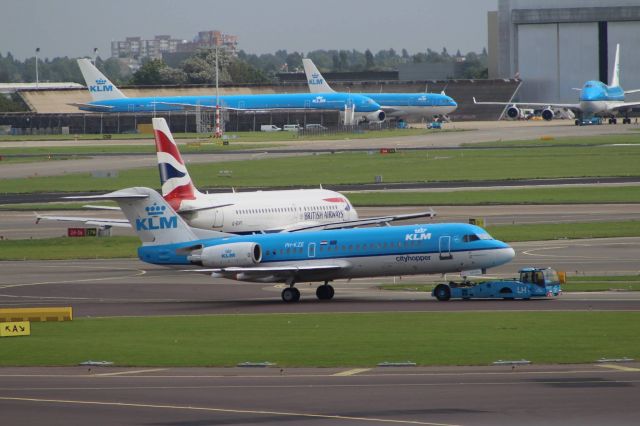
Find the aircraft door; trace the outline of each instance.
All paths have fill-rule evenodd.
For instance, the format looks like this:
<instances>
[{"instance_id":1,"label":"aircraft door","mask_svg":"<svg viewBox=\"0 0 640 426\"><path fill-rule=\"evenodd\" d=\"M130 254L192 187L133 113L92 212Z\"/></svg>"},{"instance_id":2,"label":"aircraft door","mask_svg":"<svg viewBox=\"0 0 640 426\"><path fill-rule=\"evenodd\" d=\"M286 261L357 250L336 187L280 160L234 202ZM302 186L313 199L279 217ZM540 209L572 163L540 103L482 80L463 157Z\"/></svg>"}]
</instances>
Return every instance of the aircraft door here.
<instances>
[{"instance_id":1,"label":"aircraft door","mask_svg":"<svg viewBox=\"0 0 640 426\"><path fill-rule=\"evenodd\" d=\"M441 260L448 259L452 259L451 248L451 237L449 236L441 236L439 239L439 256Z\"/></svg>"},{"instance_id":2,"label":"aircraft door","mask_svg":"<svg viewBox=\"0 0 640 426\"><path fill-rule=\"evenodd\" d=\"M219 208L218 208L216 209L215 209L213 225L212 227L215 228L219 228L223 226L224 218L223 213L223 209Z\"/></svg>"},{"instance_id":3,"label":"aircraft door","mask_svg":"<svg viewBox=\"0 0 640 426\"><path fill-rule=\"evenodd\" d=\"M245 109L245 101L239 101L238 104L238 109Z\"/></svg>"},{"instance_id":4,"label":"aircraft door","mask_svg":"<svg viewBox=\"0 0 640 426\"><path fill-rule=\"evenodd\" d=\"M304 106L306 109L310 109L311 105L311 102L309 100L305 100Z\"/></svg>"},{"instance_id":5,"label":"aircraft door","mask_svg":"<svg viewBox=\"0 0 640 426\"><path fill-rule=\"evenodd\" d=\"M314 243L309 243L308 248L308 257L311 258L315 258L315 254L316 244Z\"/></svg>"}]
</instances>

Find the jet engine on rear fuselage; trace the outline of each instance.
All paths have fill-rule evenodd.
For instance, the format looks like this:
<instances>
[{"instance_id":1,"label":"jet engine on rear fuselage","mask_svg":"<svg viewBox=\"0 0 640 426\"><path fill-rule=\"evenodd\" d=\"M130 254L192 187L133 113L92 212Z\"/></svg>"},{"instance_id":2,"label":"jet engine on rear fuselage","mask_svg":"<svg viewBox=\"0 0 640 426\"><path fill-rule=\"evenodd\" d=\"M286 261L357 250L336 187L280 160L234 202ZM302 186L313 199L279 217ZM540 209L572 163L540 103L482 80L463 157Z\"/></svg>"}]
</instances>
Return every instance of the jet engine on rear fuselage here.
<instances>
[{"instance_id":1,"label":"jet engine on rear fuselage","mask_svg":"<svg viewBox=\"0 0 640 426\"><path fill-rule=\"evenodd\" d=\"M206 267L220 268L233 266L242 267L252 266L260 263L262 259L262 250L260 245L256 243L246 242L241 243L221 244L219 245L204 247L199 254L194 253L189 258L192 263L200 264Z\"/></svg>"}]
</instances>

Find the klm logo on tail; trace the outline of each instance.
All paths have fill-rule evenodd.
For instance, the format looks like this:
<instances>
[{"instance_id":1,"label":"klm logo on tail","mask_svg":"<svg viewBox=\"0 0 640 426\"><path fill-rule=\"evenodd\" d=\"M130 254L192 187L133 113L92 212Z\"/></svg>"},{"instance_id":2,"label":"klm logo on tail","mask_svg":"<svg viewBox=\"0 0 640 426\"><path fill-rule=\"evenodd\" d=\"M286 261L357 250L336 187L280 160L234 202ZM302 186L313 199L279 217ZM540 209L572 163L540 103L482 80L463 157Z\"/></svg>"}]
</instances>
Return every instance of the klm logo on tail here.
<instances>
[{"instance_id":1,"label":"klm logo on tail","mask_svg":"<svg viewBox=\"0 0 640 426\"><path fill-rule=\"evenodd\" d=\"M311 79L308 80L308 84L311 85L323 85L324 83L324 81L321 77L320 79L320 74L316 73L314 73L313 75L312 73Z\"/></svg>"},{"instance_id":2,"label":"klm logo on tail","mask_svg":"<svg viewBox=\"0 0 640 426\"><path fill-rule=\"evenodd\" d=\"M166 209L166 206L159 206L155 203L151 206L144 207L148 217L144 218L137 218L135 222L136 230L141 231L161 230L168 229L176 229L178 226L177 215L166 217L163 215Z\"/></svg>"},{"instance_id":3,"label":"klm logo on tail","mask_svg":"<svg viewBox=\"0 0 640 426\"><path fill-rule=\"evenodd\" d=\"M96 81L96 85L90 85L88 88L90 92L111 92L114 90L114 86L109 84L107 84L107 80L103 79L97 79Z\"/></svg>"}]
</instances>

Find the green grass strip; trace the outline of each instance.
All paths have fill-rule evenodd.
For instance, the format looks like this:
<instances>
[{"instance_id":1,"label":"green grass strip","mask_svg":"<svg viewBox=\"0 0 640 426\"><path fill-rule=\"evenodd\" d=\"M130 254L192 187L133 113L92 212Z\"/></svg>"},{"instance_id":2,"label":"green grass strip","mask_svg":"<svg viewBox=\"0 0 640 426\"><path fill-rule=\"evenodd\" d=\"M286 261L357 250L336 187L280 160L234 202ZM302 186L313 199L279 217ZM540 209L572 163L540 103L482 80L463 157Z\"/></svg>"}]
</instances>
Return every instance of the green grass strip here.
<instances>
[{"instance_id":1,"label":"green grass strip","mask_svg":"<svg viewBox=\"0 0 640 426\"><path fill-rule=\"evenodd\" d=\"M383 176L383 182L415 182L460 181L542 178L620 176L640 176L640 151L638 147L621 146L617 147L587 147L533 148L511 149L401 152L396 154L360 153L327 154L242 161L189 165L190 173L198 187L263 186L267 184L273 187L293 187L306 185L372 183L377 175ZM23 192L58 191L62 188L67 191L110 190L131 186L157 186L159 177L155 167L121 171L117 178L96 178L88 174L0 180L0 192L10 193ZM232 171L230 177L220 177L219 170Z\"/></svg>"},{"instance_id":2,"label":"green grass strip","mask_svg":"<svg viewBox=\"0 0 640 426\"><path fill-rule=\"evenodd\" d=\"M527 359L535 363L589 363L601 358L640 357L640 312L520 312L397 313L237 315L137 318L82 319L60 323L32 323L32 336L9 338L2 340L3 355L0 359L1 366L74 365L87 360L107 360L123 366L233 366L239 363L268 361L284 367L371 367L381 362L411 361L421 365L486 365L494 361ZM504 309L517 309L518 302L504 302Z\"/></svg>"},{"instance_id":3,"label":"green grass strip","mask_svg":"<svg viewBox=\"0 0 640 426\"><path fill-rule=\"evenodd\" d=\"M73 238L63 237L40 239L8 240L0 240L0 260L51 260L123 258L137 257L137 249L141 244L137 237L116 236L107 238L89 237L83 237Z\"/></svg>"},{"instance_id":4,"label":"green grass strip","mask_svg":"<svg viewBox=\"0 0 640 426\"><path fill-rule=\"evenodd\" d=\"M389 191L373 192L344 192L354 206L415 206L462 205L539 204L582 204L623 203L640 203L640 186L609 186L605 187L596 186L588 187L565 188L561 187L549 188L529 188L486 190L473 190L438 192L393 192Z\"/></svg>"},{"instance_id":5,"label":"green grass strip","mask_svg":"<svg viewBox=\"0 0 640 426\"><path fill-rule=\"evenodd\" d=\"M486 228L494 238L507 242L539 241L565 239L605 238L626 237L635 237L640 236L640 220L636 221L600 222L578 223L538 224L487 226Z\"/></svg>"},{"instance_id":6,"label":"green grass strip","mask_svg":"<svg viewBox=\"0 0 640 426\"><path fill-rule=\"evenodd\" d=\"M574 146L578 145L583 146L609 145L614 144L640 144L640 139L637 134L613 134L611 135L597 135L585 137L581 136L554 138L550 140L537 139L535 140L495 141L476 143L463 143L462 146L469 147L542 147L565 146ZM636 128L631 128L628 130L639 130Z\"/></svg>"}]
</instances>

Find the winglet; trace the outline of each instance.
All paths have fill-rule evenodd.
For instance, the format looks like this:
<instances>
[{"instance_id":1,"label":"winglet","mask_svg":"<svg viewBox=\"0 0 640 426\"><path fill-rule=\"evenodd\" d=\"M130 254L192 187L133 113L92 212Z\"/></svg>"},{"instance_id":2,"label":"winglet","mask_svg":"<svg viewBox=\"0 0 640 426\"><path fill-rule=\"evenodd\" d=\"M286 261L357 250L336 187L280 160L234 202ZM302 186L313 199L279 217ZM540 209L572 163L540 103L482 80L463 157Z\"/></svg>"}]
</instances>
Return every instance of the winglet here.
<instances>
[{"instance_id":1,"label":"winglet","mask_svg":"<svg viewBox=\"0 0 640 426\"><path fill-rule=\"evenodd\" d=\"M611 80L610 86L613 87L619 87L620 85L619 75L620 71L619 55L620 53L620 44L616 44L616 50L613 70L613 74Z\"/></svg>"},{"instance_id":2,"label":"winglet","mask_svg":"<svg viewBox=\"0 0 640 426\"><path fill-rule=\"evenodd\" d=\"M477 104L476 98L474 96L473 98L473 103L476 104Z\"/></svg>"}]
</instances>

